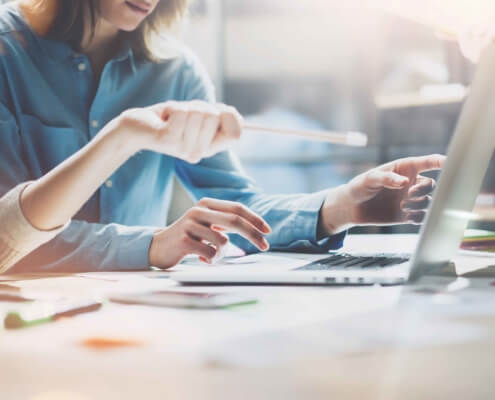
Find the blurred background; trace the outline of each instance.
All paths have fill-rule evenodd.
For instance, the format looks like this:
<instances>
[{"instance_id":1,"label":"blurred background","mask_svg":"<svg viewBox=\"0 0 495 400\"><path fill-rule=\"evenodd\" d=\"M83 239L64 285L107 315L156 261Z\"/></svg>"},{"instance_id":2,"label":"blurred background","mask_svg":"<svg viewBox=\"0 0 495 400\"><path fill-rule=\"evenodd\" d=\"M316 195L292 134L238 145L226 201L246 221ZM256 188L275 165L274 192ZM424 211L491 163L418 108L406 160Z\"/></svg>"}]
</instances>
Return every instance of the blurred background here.
<instances>
[{"instance_id":1,"label":"blurred background","mask_svg":"<svg viewBox=\"0 0 495 400\"><path fill-rule=\"evenodd\" d=\"M388 161L402 157L435 153L445 153L474 71L474 66L461 55L457 43L426 27L373 7L374 0L304 0L192 0L190 15L180 34L182 40L196 52L206 66L215 84L217 100L235 106L247 120L277 127L362 131L368 134L370 141L367 148L354 148L322 144L265 133L246 132L235 150L247 171L267 193L300 193L317 191L344 183L363 171ZM193 203L176 181L176 192L170 217L170 223L180 216ZM493 161L483 187L482 204L494 206L495 177ZM416 226L382 228L358 228L359 232L415 232Z\"/></svg>"},{"instance_id":2,"label":"blurred background","mask_svg":"<svg viewBox=\"0 0 495 400\"><path fill-rule=\"evenodd\" d=\"M315 143L275 135L246 132L236 149L247 171L265 191L272 193L312 192L344 183L356 175L376 165L401 157L441 152L445 153L475 68L460 53L457 43L424 26L364 5L362 1L310 0L195 0L182 38L202 59L214 80L219 100L237 107L246 119L274 126L294 128L315 128L362 131L369 135L370 143L367 148L353 148ZM494 174L488 173L483 192L492 192L495 188ZM382 231L414 232L418 227L407 226L378 229ZM376 232L378 228L366 228L359 231ZM185 203L181 195L177 209Z\"/></svg>"}]
</instances>

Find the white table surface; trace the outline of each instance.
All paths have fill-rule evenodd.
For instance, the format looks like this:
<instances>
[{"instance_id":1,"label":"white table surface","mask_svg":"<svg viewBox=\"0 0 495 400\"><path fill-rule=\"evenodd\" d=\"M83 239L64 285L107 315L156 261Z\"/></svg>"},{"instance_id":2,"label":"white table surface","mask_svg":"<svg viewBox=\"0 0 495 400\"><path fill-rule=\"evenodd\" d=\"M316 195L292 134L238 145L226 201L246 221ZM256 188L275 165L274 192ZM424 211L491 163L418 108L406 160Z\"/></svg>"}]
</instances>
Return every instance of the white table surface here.
<instances>
[{"instance_id":1,"label":"white table surface","mask_svg":"<svg viewBox=\"0 0 495 400\"><path fill-rule=\"evenodd\" d=\"M367 399L494 398L495 392L491 379L495 374L492 352L495 348L495 288L490 285L495 278L469 279L470 288L426 294L399 287L338 288L284 287L238 287L221 289L243 291L259 298L259 304L226 310L205 311L118 305L109 302L98 312L19 331L0 331L0 399L244 399L325 399L336 398ZM167 279L157 279L157 273L97 273L11 283L39 296L56 296L87 297L105 295L114 291L170 287L175 284ZM347 238L346 250L411 252L414 248L416 235L358 235ZM102 351L87 348L80 343L94 337L131 340L140 343L135 346ZM463 272L485 265L495 264L495 258L483 259L463 256L459 265ZM0 312L4 312L13 305L0 304Z\"/></svg>"}]
</instances>

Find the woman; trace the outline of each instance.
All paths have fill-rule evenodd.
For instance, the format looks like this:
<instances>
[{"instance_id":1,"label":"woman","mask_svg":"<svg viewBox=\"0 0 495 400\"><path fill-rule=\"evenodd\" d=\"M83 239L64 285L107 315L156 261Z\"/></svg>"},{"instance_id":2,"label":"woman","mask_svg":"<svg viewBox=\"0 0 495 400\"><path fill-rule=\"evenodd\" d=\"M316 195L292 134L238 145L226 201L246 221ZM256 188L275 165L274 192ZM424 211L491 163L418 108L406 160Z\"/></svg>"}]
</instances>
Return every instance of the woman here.
<instances>
[{"instance_id":1,"label":"woman","mask_svg":"<svg viewBox=\"0 0 495 400\"><path fill-rule=\"evenodd\" d=\"M142 124L149 119L142 115L142 108L165 103L176 112L160 114L167 123L170 137L185 136L182 142L161 147L143 146L164 153L140 152L123 164L82 208L63 232L16 265L12 271L41 270L62 270L69 271L148 268L150 264L165 268L175 264L186 253L198 254L204 260L211 260L227 241L221 231L239 233L230 239L248 251L268 249L268 244L262 235L269 233L268 222L273 230L267 239L274 249L314 249L323 251L341 246L345 228L357 224L387 224L421 220L434 182L419 175L420 171L439 168L443 157L435 156L404 159L372 170L339 187L310 195L269 196L260 192L249 178L244 175L236 159L229 152L217 152L226 148L227 142L240 136L241 121L236 111L230 108L209 105L214 99L212 86L201 65L187 49L177 48L175 56L166 58L156 44L169 42L159 36L184 14L187 0L24 0L4 9L0 17L0 194L22 182L39 178L95 138L102 127L129 108L134 117L121 119L121 129L137 132L137 137L146 136ZM232 201L237 204L206 200L190 212L181 234L165 225L170 197L171 179L175 174L196 199L207 197ZM248 208L259 214L266 222L255 221ZM46 203L51 208L60 201L59 197ZM218 126L224 134L217 136Z\"/></svg>"},{"instance_id":2,"label":"woman","mask_svg":"<svg viewBox=\"0 0 495 400\"><path fill-rule=\"evenodd\" d=\"M193 153L197 157L222 149L231 139L235 139L238 129L233 131L228 127L219 129L204 149L189 149L187 133L181 128L178 135L170 135L170 126L177 117L176 105L166 103L144 109L129 110L109 123L89 144L44 176L33 183L26 182L17 186L0 199L0 219L2 227L0 231L0 273L4 272L28 253L53 238L67 226L69 220L108 177L123 163L138 151L146 149L165 152L176 147L175 156L188 160ZM249 234L264 233L269 232L269 227L262 219L247 209L241 209L242 213L235 214L235 205L225 201L205 199L194 209L198 216L206 217L209 208L227 216L237 215L254 227L250 230L239 230L249 238ZM207 240L209 247L204 243L190 239L191 248L177 247L168 253L171 258L168 264L173 265L185 255L204 246L211 256L207 259L201 251L203 261L209 262L214 253L228 242L228 237L221 232L205 229L201 239ZM170 228L171 236L189 238L195 220L191 210ZM211 113L210 119L215 120L223 106L214 106L202 104L202 113ZM228 110L223 111L235 120L239 117ZM193 112L195 104L182 106L181 111L187 107ZM187 126L187 117L181 124ZM134 125L140 129L131 129Z\"/></svg>"},{"instance_id":3,"label":"woman","mask_svg":"<svg viewBox=\"0 0 495 400\"><path fill-rule=\"evenodd\" d=\"M4 270L41 244L55 237L106 178L131 156L139 150L154 150L193 162L198 162L200 158L212 155L224 149L230 141L238 138L240 131L240 117L234 109L225 106L202 103L175 104L170 102L145 109L128 110L109 124L82 150L33 184L20 184L1 200L0 218L3 228L0 234L0 271ZM270 231L268 225L248 209L243 208L236 212L229 202L204 199L200 205L181 218L170 230L171 237L180 238L189 234L194 222L193 213L196 219L209 218L208 206L222 216L237 215L245 221L247 227L231 227L231 231L237 231L248 238L255 237L259 240L253 244L266 250L267 245L261 235ZM204 261L209 262L217 250L226 244L228 239L224 233L205 229L200 236L209 242L192 240L174 247L167 253L170 258L167 265L175 265L185 254L198 252ZM55 6L56 2L43 3L42 13L32 13L30 7L23 9L27 3L20 3L27 20L32 20L34 30L44 31L46 21L34 17L50 15L45 11ZM184 131L195 115L199 115L200 133L204 139L200 146L190 136L192 131ZM187 231L183 229L189 223ZM230 227L224 223L225 228Z\"/></svg>"}]
</instances>

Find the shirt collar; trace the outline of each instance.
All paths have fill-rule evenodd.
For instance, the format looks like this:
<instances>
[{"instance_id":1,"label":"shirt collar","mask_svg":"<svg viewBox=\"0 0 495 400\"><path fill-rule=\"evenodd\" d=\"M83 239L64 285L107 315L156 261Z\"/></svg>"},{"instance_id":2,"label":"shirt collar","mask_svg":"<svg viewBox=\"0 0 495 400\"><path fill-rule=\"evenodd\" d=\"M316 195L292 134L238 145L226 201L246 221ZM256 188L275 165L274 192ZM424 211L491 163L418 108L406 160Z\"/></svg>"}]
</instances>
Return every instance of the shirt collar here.
<instances>
[{"instance_id":1,"label":"shirt collar","mask_svg":"<svg viewBox=\"0 0 495 400\"><path fill-rule=\"evenodd\" d=\"M130 46L126 46L120 51L114 59L114 60L118 62L122 62L126 60L129 60L130 65L133 72L134 74L137 71L136 62L133 50Z\"/></svg>"},{"instance_id":2,"label":"shirt collar","mask_svg":"<svg viewBox=\"0 0 495 400\"><path fill-rule=\"evenodd\" d=\"M47 54L54 60L62 62L75 58L81 55L75 51L67 44L63 42L50 40L44 38L40 38L43 47ZM130 65L133 72L136 73L137 69L134 53L131 47L126 46L110 61L123 62L128 60Z\"/></svg>"},{"instance_id":3,"label":"shirt collar","mask_svg":"<svg viewBox=\"0 0 495 400\"><path fill-rule=\"evenodd\" d=\"M25 19L22 13L18 4L13 4L11 9L17 21L21 26L21 30L29 34L30 38L29 41L37 43L49 56L53 60L64 60L71 56L74 53L70 46L65 43L51 40L43 37L34 32L31 27Z\"/></svg>"}]
</instances>

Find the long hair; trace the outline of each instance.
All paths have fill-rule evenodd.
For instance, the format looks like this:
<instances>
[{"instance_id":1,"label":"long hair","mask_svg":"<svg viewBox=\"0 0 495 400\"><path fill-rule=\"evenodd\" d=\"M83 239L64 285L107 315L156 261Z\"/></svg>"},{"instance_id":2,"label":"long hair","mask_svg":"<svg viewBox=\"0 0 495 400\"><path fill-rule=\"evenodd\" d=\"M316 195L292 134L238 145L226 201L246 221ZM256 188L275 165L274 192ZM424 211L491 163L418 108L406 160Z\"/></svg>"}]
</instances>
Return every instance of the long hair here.
<instances>
[{"instance_id":1,"label":"long hair","mask_svg":"<svg viewBox=\"0 0 495 400\"><path fill-rule=\"evenodd\" d=\"M131 32L121 32L122 36L128 39L135 55L138 59L148 61L157 61L161 59L160 50L156 43L157 37L162 37L184 18L189 0L160 0L155 9L137 29ZM98 21L99 15L98 0L61 0L57 15L47 35L51 39L66 42L77 51L81 48L85 28L84 23L84 16L89 14L89 30L90 37L94 35ZM47 0L39 0L40 7Z\"/></svg>"}]
</instances>

